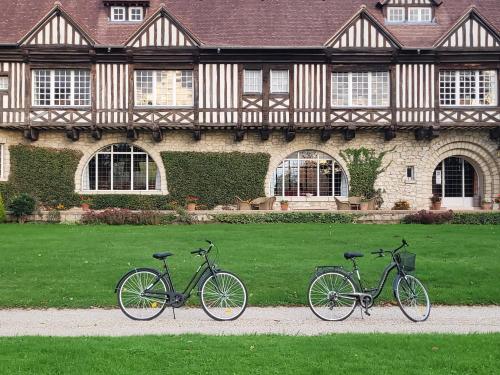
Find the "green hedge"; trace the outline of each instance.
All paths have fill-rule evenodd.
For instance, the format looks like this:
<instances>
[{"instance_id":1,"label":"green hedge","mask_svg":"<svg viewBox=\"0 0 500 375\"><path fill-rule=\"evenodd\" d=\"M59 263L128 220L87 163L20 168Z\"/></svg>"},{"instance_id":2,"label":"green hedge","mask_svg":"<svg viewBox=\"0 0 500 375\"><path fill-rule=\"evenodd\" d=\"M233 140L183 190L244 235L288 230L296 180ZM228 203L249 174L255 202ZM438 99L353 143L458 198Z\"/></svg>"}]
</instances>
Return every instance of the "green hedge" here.
<instances>
[{"instance_id":1,"label":"green hedge","mask_svg":"<svg viewBox=\"0 0 500 375\"><path fill-rule=\"evenodd\" d=\"M229 153L195 152L163 152L162 157L165 165L169 191L171 199L182 204L188 195L193 195L200 198L199 203L210 209L218 205L231 204L235 203L235 195L245 200L265 196L264 187L265 178L269 167L270 155L263 153L247 153L233 152Z\"/></svg>"},{"instance_id":2,"label":"green hedge","mask_svg":"<svg viewBox=\"0 0 500 375\"><path fill-rule=\"evenodd\" d=\"M355 222L356 216L355 214L336 213L325 212L327 213L305 212L286 212L288 213L270 212L272 213L256 214L215 214L214 217L215 221L220 223L241 224L266 223L331 223L346 224Z\"/></svg>"},{"instance_id":3,"label":"green hedge","mask_svg":"<svg viewBox=\"0 0 500 375\"><path fill-rule=\"evenodd\" d=\"M451 222L453 224L467 224L490 225L500 225L500 211L492 211L488 212L480 212L462 213L464 212L458 213L454 213Z\"/></svg>"},{"instance_id":4,"label":"green hedge","mask_svg":"<svg viewBox=\"0 0 500 375\"><path fill-rule=\"evenodd\" d=\"M23 145L9 146L11 169L8 183L2 187L9 201L16 195L23 193L29 194L37 199L42 205L56 206L61 204L68 208L80 204L79 196L75 192L74 179L78 163L82 156L82 152L65 149L55 149Z\"/></svg>"},{"instance_id":5,"label":"green hedge","mask_svg":"<svg viewBox=\"0 0 500 375\"><path fill-rule=\"evenodd\" d=\"M134 210L170 210L173 208L169 203L169 196L159 195L108 195L85 195L84 197L89 199L90 207L97 210L109 208L122 208Z\"/></svg>"}]
</instances>

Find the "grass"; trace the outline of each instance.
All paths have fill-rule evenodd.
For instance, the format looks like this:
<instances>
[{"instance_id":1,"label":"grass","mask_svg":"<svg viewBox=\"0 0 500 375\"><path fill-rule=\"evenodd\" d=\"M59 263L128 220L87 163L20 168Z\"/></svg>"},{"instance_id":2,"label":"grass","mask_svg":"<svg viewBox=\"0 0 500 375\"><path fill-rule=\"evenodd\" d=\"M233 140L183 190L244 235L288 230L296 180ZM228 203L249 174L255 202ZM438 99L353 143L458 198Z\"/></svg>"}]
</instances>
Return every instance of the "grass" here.
<instances>
[{"instance_id":1,"label":"grass","mask_svg":"<svg viewBox=\"0 0 500 375\"><path fill-rule=\"evenodd\" d=\"M318 374L347 373L370 375L390 375L403 373L407 375L446 374L476 375L497 373L500 351L496 350L500 345L500 334L458 336L450 335L358 335L351 334L314 337L266 336L231 336L225 337L192 335L182 336L156 336L113 338L54 338L34 337L0 338L0 374L99 374L114 375L148 373L185 374Z\"/></svg>"},{"instance_id":2,"label":"grass","mask_svg":"<svg viewBox=\"0 0 500 375\"><path fill-rule=\"evenodd\" d=\"M0 285L4 286L0 295L0 307L65 307L116 306L114 288L121 275L133 267L161 265L151 257L152 252L171 251L176 254L170 260L175 286L184 287L201 260L189 254L190 250L204 245L202 239L209 238L219 245L220 250L217 263L224 269L234 271L246 282L250 295L249 302L253 305L298 305L306 303L306 291L315 266L337 264L350 265L341 257L344 251L352 250L369 251L397 246L403 236L410 242L410 250L417 253L417 275L428 287L433 304L500 304L500 290L497 286L500 267L500 226L470 226L452 225L434 226L412 225L362 225L284 224L164 226L89 226L0 224ZM377 259L369 255L359 261L362 274L371 284L375 284L381 271L388 262L388 258ZM381 300L393 300L389 283Z\"/></svg>"}]
</instances>

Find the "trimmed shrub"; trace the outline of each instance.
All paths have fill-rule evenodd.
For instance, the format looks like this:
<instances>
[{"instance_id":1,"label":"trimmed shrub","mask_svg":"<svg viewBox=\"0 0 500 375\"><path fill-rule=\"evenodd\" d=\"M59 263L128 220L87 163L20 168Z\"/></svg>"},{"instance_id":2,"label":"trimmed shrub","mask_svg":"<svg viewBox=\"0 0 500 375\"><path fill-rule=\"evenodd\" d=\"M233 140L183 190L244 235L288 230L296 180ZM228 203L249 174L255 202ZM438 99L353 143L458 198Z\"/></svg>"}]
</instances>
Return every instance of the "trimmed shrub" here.
<instances>
[{"instance_id":1,"label":"trimmed shrub","mask_svg":"<svg viewBox=\"0 0 500 375\"><path fill-rule=\"evenodd\" d=\"M79 205L80 201L79 196L75 192L74 180L77 167L82 154L78 151L63 149L59 150L55 149L23 145L9 146L11 165L11 171L7 188L9 195L13 196L24 193L34 196L41 205L53 207L62 205L66 208Z\"/></svg>"},{"instance_id":2,"label":"trimmed shrub","mask_svg":"<svg viewBox=\"0 0 500 375\"><path fill-rule=\"evenodd\" d=\"M13 199L10 205L9 204L9 209L14 217L16 217L19 223L24 223L26 216L31 215L34 211L36 207L36 202L34 198L27 194L21 194Z\"/></svg>"},{"instance_id":3,"label":"trimmed shrub","mask_svg":"<svg viewBox=\"0 0 500 375\"><path fill-rule=\"evenodd\" d=\"M164 214L154 211L141 211L135 212L125 209L108 209L101 212L91 211L88 212L83 215L81 221L82 224L97 224L120 225L128 224L129 225L153 225L168 224L174 222L177 216L173 214Z\"/></svg>"},{"instance_id":4,"label":"trimmed shrub","mask_svg":"<svg viewBox=\"0 0 500 375\"><path fill-rule=\"evenodd\" d=\"M410 206L409 202L404 200L396 201L392 209L395 210L410 210Z\"/></svg>"},{"instance_id":5,"label":"trimmed shrub","mask_svg":"<svg viewBox=\"0 0 500 375\"><path fill-rule=\"evenodd\" d=\"M195 152L162 152L162 156L165 166L171 201L172 200L184 205L186 199L189 195L200 197L198 204L210 209L218 205L225 205L234 203L236 195L245 200L265 196L264 187L265 177L269 167L270 155L263 153L247 153L233 152L229 153Z\"/></svg>"},{"instance_id":6,"label":"trimmed shrub","mask_svg":"<svg viewBox=\"0 0 500 375\"><path fill-rule=\"evenodd\" d=\"M0 223L2 223L6 221L6 214L5 207L1 191L0 193Z\"/></svg>"},{"instance_id":7,"label":"trimmed shrub","mask_svg":"<svg viewBox=\"0 0 500 375\"><path fill-rule=\"evenodd\" d=\"M83 196L83 201L87 201L92 209L99 210L110 208L120 208L134 210L171 210L172 206L169 202L169 197L161 195L131 195L121 194L106 195L87 195Z\"/></svg>"},{"instance_id":8,"label":"trimmed shrub","mask_svg":"<svg viewBox=\"0 0 500 375\"><path fill-rule=\"evenodd\" d=\"M326 213L304 212L290 212L286 213L276 213L254 214L215 214L214 217L215 221L220 223L241 224L266 223L331 223L346 224L355 222L356 215L341 213Z\"/></svg>"},{"instance_id":9,"label":"trimmed shrub","mask_svg":"<svg viewBox=\"0 0 500 375\"><path fill-rule=\"evenodd\" d=\"M414 214L408 215L403 218L402 222L408 224L441 224L448 223L452 221L454 215L453 211L441 212L435 212L422 210Z\"/></svg>"},{"instance_id":10,"label":"trimmed shrub","mask_svg":"<svg viewBox=\"0 0 500 375\"><path fill-rule=\"evenodd\" d=\"M489 225L500 225L500 211L494 212L487 212L455 213L451 222L453 224L466 224Z\"/></svg>"}]
</instances>

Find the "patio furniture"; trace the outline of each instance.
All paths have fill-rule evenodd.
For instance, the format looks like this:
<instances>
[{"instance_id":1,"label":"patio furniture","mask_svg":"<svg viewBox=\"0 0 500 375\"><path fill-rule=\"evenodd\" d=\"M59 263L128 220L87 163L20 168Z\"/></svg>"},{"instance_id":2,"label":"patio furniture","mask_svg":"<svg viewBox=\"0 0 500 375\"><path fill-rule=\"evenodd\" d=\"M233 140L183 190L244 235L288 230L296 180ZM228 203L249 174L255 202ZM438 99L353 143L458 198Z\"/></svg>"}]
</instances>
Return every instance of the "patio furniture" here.
<instances>
[{"instance_id":1,"label":"patio furniture","mask_svg":"<svg viewBox=\"0 0 500 375\"><path fill-rule=\"evenodd\" d=\"M360 210L361 198L362 197L349 197L348 199L350 206L351 210Z\"/></svg>"},{"instance_id":2,"label":"patio furniture","mask_svg":"<svg viewBox=\"0 0 500 375\"><path fill-rule=\"evenodd\" d=\"M235 198L236 200L237 210L250 210L252 209L251 202L248 200L244 200L237 196Z\"/></svg>"},{"instance_id":3,"label":"patio furniture","mask_svg":"<svg viewBox=\"0 0 500 375\"><path fill-rule=\"evenodd\" d=\"M341 201L337 198L335 196L336 207L337 205L337 210L350 210L351 208L350 203L348 202Z\"/></svg>"},{"instance_id":4,"label":"patio furniture","mask_svg":"<svg viewBox=\"0 0 500 375\"><path fill-rule=\"evenodd\" d=\"M257 210L272 210L274 204L276 200L276 197L260 197L255 199L250 202L251 206L252 209Z\"/></svg>"}]
</instances>

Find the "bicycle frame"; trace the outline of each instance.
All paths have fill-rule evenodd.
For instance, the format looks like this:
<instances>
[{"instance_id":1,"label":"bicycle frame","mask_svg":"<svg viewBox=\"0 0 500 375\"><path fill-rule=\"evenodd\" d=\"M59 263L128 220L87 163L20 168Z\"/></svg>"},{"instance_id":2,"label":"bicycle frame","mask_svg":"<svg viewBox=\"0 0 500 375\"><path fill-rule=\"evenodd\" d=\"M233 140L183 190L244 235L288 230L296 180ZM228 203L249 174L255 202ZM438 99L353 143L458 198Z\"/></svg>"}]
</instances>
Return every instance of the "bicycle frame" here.
<instances>
[{"instance_id":1,"label":"bicycle frame","mask_svg":"<svg viewBox=\"0 0 500 375\"><path fill-rule=\"evenodd\" d=\"M148 295L157 297L161 296L163 297L167 297L172 300L175 295L179 294L175 289L170 273L167 263L164 260L164 266L165 270L155 281L152 285L145 289L144 293ZM209 277L209 275L215 276L217 271L214 263L210 261L210 260L206 254L204 256L204 262L200 265L191 279L181 294L184 300L183 302L189 298L190 298L192 290L205 278ZM172 292L163 293L153 292L149 291L164 277L169 283L172 288ZM175 303L169 301L169 304ZM217 279L215 279L216 285L217 283Z\"/></svg>"}]
</instances>

